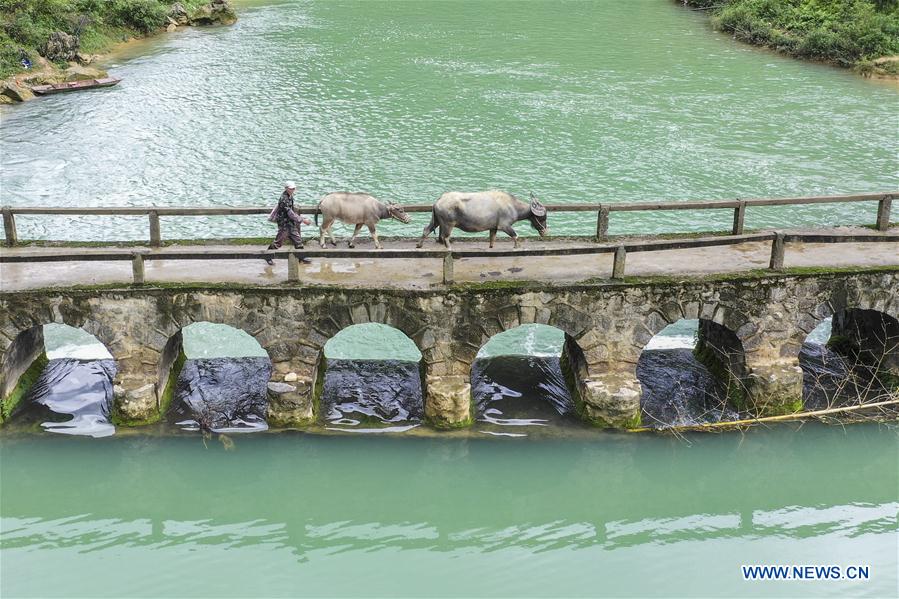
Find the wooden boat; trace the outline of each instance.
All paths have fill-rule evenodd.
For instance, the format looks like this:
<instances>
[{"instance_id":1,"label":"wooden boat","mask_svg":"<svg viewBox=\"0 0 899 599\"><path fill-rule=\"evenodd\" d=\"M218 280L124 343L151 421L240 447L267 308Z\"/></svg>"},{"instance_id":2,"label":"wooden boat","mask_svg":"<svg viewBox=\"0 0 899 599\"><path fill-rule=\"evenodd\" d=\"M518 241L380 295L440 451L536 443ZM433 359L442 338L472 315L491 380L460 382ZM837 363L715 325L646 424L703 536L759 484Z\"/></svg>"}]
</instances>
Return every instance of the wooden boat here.
<instances>
[{"instance_id":1,"label":"wooden boat","mask_svg":"<svg viewBox=\"0 0 899 599\"><path fill-rule=\"evenodd\" d=\"M122 79L113 77L105 77L96 79L84 80L64 83L32 86L31 90L36 94L45 95L73 91L113 86L119 83Z\"/></svg>"}]
</instances>

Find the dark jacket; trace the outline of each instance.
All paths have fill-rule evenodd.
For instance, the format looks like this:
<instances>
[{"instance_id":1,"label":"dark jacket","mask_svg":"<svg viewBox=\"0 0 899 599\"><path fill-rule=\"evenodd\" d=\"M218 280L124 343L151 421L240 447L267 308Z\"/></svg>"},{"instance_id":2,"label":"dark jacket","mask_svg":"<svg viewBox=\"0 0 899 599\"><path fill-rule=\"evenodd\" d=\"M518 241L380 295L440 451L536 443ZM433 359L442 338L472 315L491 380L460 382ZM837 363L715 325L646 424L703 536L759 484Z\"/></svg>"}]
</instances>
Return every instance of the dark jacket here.
<instances>
[{"instance_id":1,"label":"dark jacket","mask_svg":"<svg viewBox=\"0 0 899 599\"><path fill-rule=\"evenodd\" d=\"M279 227L286 227L292 225L300 226L302 220L298 214L294 211L294 200L285 189L280 198L278 204L278 208L276 216L276 221Z\"/></svg>"}]
</instances>

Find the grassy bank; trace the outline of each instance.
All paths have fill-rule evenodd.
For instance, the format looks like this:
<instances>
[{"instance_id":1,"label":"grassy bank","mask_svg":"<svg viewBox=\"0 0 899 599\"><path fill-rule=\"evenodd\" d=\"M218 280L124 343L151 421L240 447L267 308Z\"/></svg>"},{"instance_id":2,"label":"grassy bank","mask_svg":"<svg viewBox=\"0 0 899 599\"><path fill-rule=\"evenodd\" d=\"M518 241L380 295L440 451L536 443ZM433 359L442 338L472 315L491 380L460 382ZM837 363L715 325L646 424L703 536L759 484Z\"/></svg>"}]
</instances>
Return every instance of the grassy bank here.
<instances>
[{"instance_id":1,"label":"grassy bank","mask_svg":"<svg viewBox=\"0 0 899 599\"><path fill-rule=\"evenodd\" d=\"M21 63L23 51L35 65L51 33L59 31L79 37L79 51L85 54L103 53L109 50L114 44L161 30L165 25L167 16L174 0L0 0L0 79L24 70ZM192 12L201 5L207 4L209 0L179 0L187 11Z\"/></svg>"},{"instance_id":2,"label":"grassy bank","mask_svg":"<svg viewBox=\"0 0 899 599\"><path fill-rule=\"evenodd\" d=\"M687 6L708 11L715 29L733 34L739 40L772 49L795 57L823 61L844 67L850 67L865 75L899 75L899 60L888 59L899 55L899 0L682 0Z\"/></svg>"}]
</instances>

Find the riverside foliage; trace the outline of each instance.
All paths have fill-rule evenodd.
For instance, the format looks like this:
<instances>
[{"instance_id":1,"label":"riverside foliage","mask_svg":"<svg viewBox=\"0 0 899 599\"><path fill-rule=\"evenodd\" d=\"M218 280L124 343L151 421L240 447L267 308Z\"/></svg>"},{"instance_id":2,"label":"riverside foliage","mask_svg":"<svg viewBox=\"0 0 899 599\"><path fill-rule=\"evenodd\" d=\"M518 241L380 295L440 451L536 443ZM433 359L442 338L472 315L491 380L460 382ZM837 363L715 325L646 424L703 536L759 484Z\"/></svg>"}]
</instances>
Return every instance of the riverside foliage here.
<instances>
[{"instance_id":1,"label":"riverside foliage","mask_svg":"<svg viewBox=\"0 0 899 599\"><path fill-rule=\"evenodd\" d=\"M79 37L81 51L88 54L105 51L112 45L136 36L145 35L163 27L173 0L0 0L0 77L5 77L22 69L21 61L24 53L34 63L52 32L60 31ZM191 11L205 2L201 0L179 0L186 10Z\"/></svg>"},{"instance_id":2,"label":"riverside foliage","mask_svg":"<svg viewBox=\"0 0 899 599\"><path fill-rule=\"evenodd\" d=\"M684 0L686 5L711 11L711 23L716 29L731 33L739 40L771 48L792 56L830 62L845 67L855 67L863 72L869 71L875 59L899 54L899 0ZM897 65L893 62L884 64Z\"/></svg>"}]
</instances>

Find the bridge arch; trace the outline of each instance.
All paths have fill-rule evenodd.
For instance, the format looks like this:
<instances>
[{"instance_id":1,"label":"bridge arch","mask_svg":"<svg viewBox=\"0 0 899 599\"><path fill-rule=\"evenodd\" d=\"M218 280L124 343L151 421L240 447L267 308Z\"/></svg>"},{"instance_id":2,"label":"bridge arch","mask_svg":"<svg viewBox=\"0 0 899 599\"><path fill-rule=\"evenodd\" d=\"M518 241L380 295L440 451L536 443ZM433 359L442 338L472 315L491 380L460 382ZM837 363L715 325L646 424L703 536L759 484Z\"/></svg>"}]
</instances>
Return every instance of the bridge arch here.
<instances>
[{"instance_id":1,"label":"bridge arch","mask_svg":"<svg viewBox=\"0 0 899 599\"><path fill-rule=\"evenodd\" d=\"M108 346L84 326L76 326L63 322L67 319L57 313L53 319L51 315L39 315L29 322L19 322L28 327L15 334L11 341L3 334L4 345L0 367L0 422L6 420L25 396L32 385L40 376L49 360L64 358L87 360L102 360L113 359ZM68 345L55 343L49 347L46 340L48 334L53 342L58 335L64 335L75 338L68 340L75 343ZM90 355L83 354L84 346L91 338L93 342ZM70 317L68 322L79 322ZM88 325L91 320L81 321ZM78 345L83 350L78 353ZM94 325L94 330L100 329Z\"/></svg>"},{"instance_id":2,"label":"bridge arch","mask_svg":"<svg viewBox=\"0 0 899 599\"><path fill-rule=\"evenodd\" d=\"M505 329L488 338L478 351L472 364L470 374L473 405L477 416L495 424L501 421L489 414L501 415L505 422L504 409L525 419L537 415L550 419L553 413L575 416L583 410L578 403L581 397L578 383L585 373L583 352L573 337L558 327L540 323L526 323ZM534 414L528 414L516 405L521 397Z\"/></svg>"},{"instance_id":3,"label":"bridge arch","mask_svg":"<svg viewBox=\"0 0 899 599\"><path fill-rule=\"evenodd\" d=\"M424 375L423 353L409 336L396 327L378 322L359 322L342 328L324 344L317 369L313 400L314 405L319 407L319 417L332 425L351 430L355 426L374 424L378 426L403 426L423 420L425 411L423 387Z\"/></svg>"}]
</instances>

